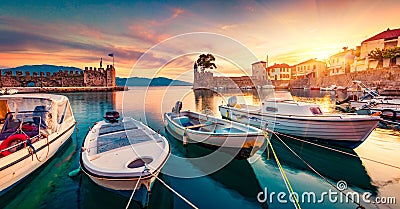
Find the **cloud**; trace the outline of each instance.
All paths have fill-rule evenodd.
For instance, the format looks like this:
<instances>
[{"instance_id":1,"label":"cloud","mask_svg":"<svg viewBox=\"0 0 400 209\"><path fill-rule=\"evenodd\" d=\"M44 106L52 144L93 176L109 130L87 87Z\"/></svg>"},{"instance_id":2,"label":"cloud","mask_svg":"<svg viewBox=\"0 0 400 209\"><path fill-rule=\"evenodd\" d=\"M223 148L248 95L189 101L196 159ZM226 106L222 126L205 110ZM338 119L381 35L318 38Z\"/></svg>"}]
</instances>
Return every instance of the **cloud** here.
<instances>
[{"instance_id":1,"label":"cloud","mask_svg":"<svg viewBox=\"0 0 400 209\"><path fill-rule=\"evenodd\" d=\"M148 26L136 24L134 24L128 27L130 32L128 35L128 36L139 39L139 40L144 41L147 43L155 44L166 39L170 37L170 36L166 34L160 33L157 31L148 27Z\"/></svg>"}]
</instances>

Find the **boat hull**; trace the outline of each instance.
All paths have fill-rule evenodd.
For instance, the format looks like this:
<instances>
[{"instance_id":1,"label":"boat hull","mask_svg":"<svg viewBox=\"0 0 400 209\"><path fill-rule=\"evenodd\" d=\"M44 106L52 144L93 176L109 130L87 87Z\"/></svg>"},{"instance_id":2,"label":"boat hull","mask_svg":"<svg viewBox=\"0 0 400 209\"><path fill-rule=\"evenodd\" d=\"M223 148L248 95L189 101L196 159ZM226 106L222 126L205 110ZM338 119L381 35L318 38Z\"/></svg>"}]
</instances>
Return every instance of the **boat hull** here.
<instances>
[{"instance_id":1,"label":"boat hull","mask_svg":"<svg viewBox=\"0 0 400 209\"><path fill-rule=\"evenodd\" d=\"M49 151L47 145L47 140L42 140L37 142L33 144L37 152L38 158L43 162L39 162L36 157L29 154L28 147L22 149L9 155L6 157L0 158L0 195L2 195L15 186L20 182L27 177L37 169L43 165L54 156L54 155L65 143L71 136L74 130L75 123L63 132L59 133L54 133L49 135Z\"/></svg>"},{"instance_id":2,"label":"boat hull","mask_svg":"<svg viewBox=\"0 0 400 209\"><path fill-rule=\"evenodd\" d=\"M142 206L146 206L151 189L154 182L161 169L165 164L170 154L170 146L167 140L162 136L142 123L130 118L126 118L120 122L109 123L104 121L97 122L85 138L82 146L84 150L81 154L80 158L80 162L82 170L93 182L102 187L120 193L131 191L137 186L135 191L134 200L141 202Z\"/></svg>"},{"instance_id":3,"label":"boat hull","mask_svg":"<svg viewBox=\"0 0 400 209\"><path fill-rule=\"evenodd\" d=\"M328 117L294 117L290 116L276 115L247 111L224 106L219 106L219 110L224 118L258 127L264 128L265 127L276 132L304 138L317 140L326 143L353 149L362 143L370 134L375 128L380 118L360 118L353 118L336 116Z\"/></svg>"},{"instance_id":4,"label":"boat hull","mask_svg":"<svg viewBox=\"0 0 400 209\"><path fill-rule=\"evenodd\" d=\"M170 114L165 112L164 117L164 121L167 131L171 133L173 136L179 140L184 140L185 135L188 143L200 143L206 146L214 148L218 148L222 147L227 150L230 150L229 153L233 152L239 155L239 157L246 158L250 157L261 148L265 141L265 137L261 131L257 132L253 132L247 133L246 132L239 134L237 133L233 134L229 132L225 133L219 133L205 132L187 129L172 121ZM209 117L203 120L208 121L212 118L212 120L217 123L226 125L230 124L229 126L234 128L236 126L244 126L241 124L237 124L234 122L223 120L209 116L204 115L186 111L181 113L182 115L189 114L193 114L193 116L201 117Z\"/></svg>"}]
</instances>

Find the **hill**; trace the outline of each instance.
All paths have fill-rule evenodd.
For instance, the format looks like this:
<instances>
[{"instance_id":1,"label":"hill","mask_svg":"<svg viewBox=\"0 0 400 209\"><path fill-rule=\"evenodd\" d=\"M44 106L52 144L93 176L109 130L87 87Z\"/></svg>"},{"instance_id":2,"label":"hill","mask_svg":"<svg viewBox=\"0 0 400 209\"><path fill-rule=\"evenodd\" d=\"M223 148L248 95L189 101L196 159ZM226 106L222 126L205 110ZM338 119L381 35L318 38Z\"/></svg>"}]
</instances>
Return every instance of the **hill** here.
<instances>
[{"instance_id":1,"label":"hill","mask_svg":"<svg viewBox=\"0 0 400 209\"><path fill-rule=\"evenodd\" d=\"M73 70L74 72L77 71L82 71L82 69L70 66L61 66L42 64L44 65L29 65L19 66L14 68L10 68L2 69L3 73L6 71L12 71L14 75L16 71L28 72L26 71L28 71L32 73L35 72L48 72L52 73L57 72L60 70L64 71L66 70L70 71Z\"/></svg>"},{"instance_id":2,"label":"hill","mask_svg":"<svg viewBox=\"0 0 400 209\"><path fill-rule=\"evenodd\" d=\"M168 78L162 77L153 78L153 79L137 77L126 78L122 78L116 77L116 82L117 86L124 86L128 81L127 86L192 86L192 83L187 82L179 80L173 80Z\"/></svg>"}]
</instances>

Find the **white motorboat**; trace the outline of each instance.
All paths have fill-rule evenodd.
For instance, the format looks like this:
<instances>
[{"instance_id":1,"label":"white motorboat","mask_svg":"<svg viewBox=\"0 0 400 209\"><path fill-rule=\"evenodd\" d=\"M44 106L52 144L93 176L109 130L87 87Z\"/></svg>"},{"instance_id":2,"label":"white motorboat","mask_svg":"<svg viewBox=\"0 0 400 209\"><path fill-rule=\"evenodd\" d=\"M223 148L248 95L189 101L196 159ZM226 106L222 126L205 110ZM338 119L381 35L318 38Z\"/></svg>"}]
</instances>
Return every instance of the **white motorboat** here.
<instances>
[{"instance_id":1,"label":"white motorboat","mask_svg":"<svg viewBox=\"0 0 400 209\"><path fill-rule=\"evenodd\" d=\"M167 131L171 133L175 138L183 140L183 143L191 142L196 143L200 143L215 148L224 147L230 154L234 154L240 158L247 158L253 156L255 152L261 148L265 141L265 137L263 133L260 129L235 122L218 118L212 116L189 111L180 111L182 103L178 101L172 112L164 114L164 121Z\"/></svg>"},{"instance_id":2,"label":"white motorboat","mask_svg":"<svg viewBox=\"0 0 400 209\"><path fill-rule=\"evenodd\" d=\"M265 127L271 130L282 133L295 136L315 139L322 142L333 144L349 148L355 148L367 138L377 125L381 118L374 116L340 114L333 114L323 113L318 105L314 104L294 101L289 92L275 92L275 98L268 99L263 101L261 106L257 106L242 104L237 104L235 97L230 98L228 104L219 106L219 110L223 118L227 118L231 120L259 127Z\"/></svg>"},{"instance_id":3,"label":"white motorboat","mask_svg":"<svg viewBox=\"0 0 400 209\"><path fill-rule=\"evenodd\" d=\"M349 103L351 109L355 110L359 112L363 112L365 110L369 110L369 113L373 114L376 112L381 112L384 119L400 120L400 98L393 98L385 96L381 96L377 91L367 87L360 81L355 80L353 83L352 88L357 89L361 89L364 93L360 95L356 93L350 95L342 101L337 101L336 104L341 105L347 103Z\"/></svg>"},{"instance_id":4,"label":"white motorboat","mask_svg":"<svg viewBox=\"0 0 400 209\"><path fill-rule=\"evenodd\" d=\"M3 194L15 185L48 161L70 137L74 130L76 122L73 115L68 98L60 95L46 94L21 94L17 95L4 95L0 97L0 119L3 123L1 124L0 143L0 194Z\"/></svg>"},{"instance_id":5,"label":"white motorboat","mask_svg":"<svg viewBox=\"0 0 400 209\"><path fill-rule=\"evenodd\" d=\"M166 162L170 154L170 146L167 140L162 136L141 122L128 117L118 120L119 113L115 112L107 112L105 120L97 122L88 133L83 143L80 161L82 170L86 174L97 184L108 189L119 191L131 191L136 188L133 199L145 206L148 200L152 185L156 177Z\"/></svg>"}]
</instances>

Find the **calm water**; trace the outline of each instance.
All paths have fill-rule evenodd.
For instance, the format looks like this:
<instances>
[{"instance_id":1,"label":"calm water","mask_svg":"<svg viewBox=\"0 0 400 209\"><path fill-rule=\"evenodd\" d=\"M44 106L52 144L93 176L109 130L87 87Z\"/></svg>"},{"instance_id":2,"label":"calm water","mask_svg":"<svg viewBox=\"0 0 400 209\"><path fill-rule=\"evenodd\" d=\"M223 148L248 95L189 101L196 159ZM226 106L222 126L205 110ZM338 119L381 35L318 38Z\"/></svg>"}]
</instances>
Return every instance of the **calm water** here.
<instances>
[{"instance_id":1,"label":"calm water","mask_svg":"<svg viewBox=\"0 0 400 209\"><path fill-rule=\"evenodd\" d=\"M71 141L53 159L27 179L5 195L1 197L0 208L112 208L125 208L129 198L101 188L84 175L72 178L68 177L68 173L79 166L79 150L88 128L96 121L101 119L106 110L115 109L135 118L147 122L149 126L166 136L170 142L173 156L166 164L160 177L176 190L200 208L294 208L293 203L281 204L275 194L273 201L261 204L257 199L258 193L267 189L269 194L287 191L271 152L258 153L251 161L235 159L221 169L206 176L215 161L200 162L188 160L210 154L215 151L195 145L184 148L180 142L167 134L163 129L162 112L170 111L176 100L183 100L183 108L201 112L205 110L219 116L217 106L225 102L230 95L240 95L236 92L213 93L209 92L194 92L188 87L156 87L148 89L138 87L125 92L94 93L94 92L65 94L69 97L78 125ZM353 151L345 150L359 157L353 157L283 138L287 144L333 184L340 180L346 181L348 186L346 192L371 193L373 197L395 197L400 202L400 170L366 160L368 158L400 167L400 135L398 131L376 129L366 141ZM322 193L331 190L336 191L320 177L310 170L274 137L272 143L295 192L301 194L305 192L314 192L318 200ZM191 208L157 181L153 188L149 208ZM292 92L296 99L320 103L325 111L333 111L334 107L332 101L336 95L324 92L299 90ZM331 203L327 197L324 202L319 204L301 203L302 208L357 208L353 203ZM250 90L242 95L239 99L257 105L261 100ZM400 203L389 205L374 205L362 204L368 208L400 208ZM176 173L182 176L201 176L194 178L185 178L177 177ZM140 208L134 202L130 208ZM264 91L262 96L271 93Z\"/></svg>"}]
</instances>

